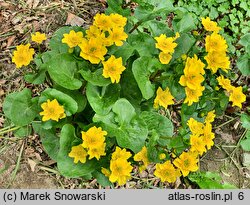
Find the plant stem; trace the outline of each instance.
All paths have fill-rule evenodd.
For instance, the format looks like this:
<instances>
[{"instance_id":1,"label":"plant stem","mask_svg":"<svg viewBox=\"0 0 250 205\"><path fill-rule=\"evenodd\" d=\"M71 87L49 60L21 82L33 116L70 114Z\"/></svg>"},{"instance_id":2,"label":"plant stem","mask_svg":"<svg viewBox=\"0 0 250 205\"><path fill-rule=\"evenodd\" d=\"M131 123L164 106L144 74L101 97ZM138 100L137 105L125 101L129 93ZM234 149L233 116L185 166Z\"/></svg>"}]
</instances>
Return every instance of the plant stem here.
<instances>
[{"instance_id":1,"label":"plant stem","mask_svg":"<svg viewBox=\"0 0 250 205\"><path fill-rule=\"evenodd\" d=\"M17 126L10 129L6 129L6 128L0 130L0 135L13 131L18 129L22 126Z\"/></svg>"},{"instance_id":2,"label":"plant stem","mask_svg":"<svg viewBox=\"0 0 250 205\"><path fill-rule=\"evenodd\" d=\"M128 33L130 34L139 27L142 23L140 20L139 22L137 22L134 26Z\"/></svg>"},{"instance_id":3,"label":"plant stem","mask_svg":"<svg viewBox=\"0 0 250 205\"><path fill-rule=\"evenodd\" d=\"M23 141L20 151L17 161L15 168L13 174L12 172L11 180L7 187L9 187L14 180L15 180L17 172L20 166L21 157L24 149L24 146L25 142Z\"/></svg>"},{"instance_id":4,"label":"plant stem","mask_svg":"<svg viewBox=\"0 0 250 205\"><path fill-rule=\"evenodd\" d=\"M213 129L216 129L224 126L237 119L239 117L234 117L236 118L233 118L220 125L219 125Z\"/></svg>"}]
</instances>

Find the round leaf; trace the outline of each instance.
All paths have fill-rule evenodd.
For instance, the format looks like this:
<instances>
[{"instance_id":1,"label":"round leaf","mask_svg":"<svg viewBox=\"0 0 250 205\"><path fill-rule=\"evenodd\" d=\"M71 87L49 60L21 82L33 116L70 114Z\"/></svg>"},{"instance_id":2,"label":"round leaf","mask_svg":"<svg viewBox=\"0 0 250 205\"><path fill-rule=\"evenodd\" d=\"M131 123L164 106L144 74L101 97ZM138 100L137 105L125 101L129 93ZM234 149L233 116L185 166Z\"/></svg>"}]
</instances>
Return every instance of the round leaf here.
<instances>
[{"instance_id":1,"label":"round leaf","mask_svg":"<svg viewBox=\"0 0 250 205\"><path fill-rule=\"evenodd\" d=\"M77 139L75 135L75 129L72 125L68 124L65 124L61 131L60 138L60 147L57 159L57 162L58 168L60 172L63 176L70 177L79 177L87 175L95 170L95 164L97 165L98 164L96 160L90 160L92 161L87 160L84 164L80 162L76 164L73 162L73 158L70 158L68 155L70 152L73 145L73 142Z\"/></svg>"},{"instance_id":2,"label":"round leaf","mask_svg":"<svg viewBox=\"0 0 250 205\"><path fill-rule=\"evenodd\" d=\"M86 88L86 92L87 98L91 106L96 113L102 115L106 115L111 109L113 105L119 97L120 95L120 86L117 84L111 84L107 86L103 87L94 86L93 84L89 83L88 83Z\"/></svg>"},{"instance_id":3,"label":"round leaf","mask_svg":"<svg viewBox=\"0 0 250 205\"><path fill-rule=\"evenodd\" d=\"M34 122L33 121L32 126L35 132L39 134L40 138L41 138L42 144L46 152L49 156L52 159L56 161L57 161L57 157L59 150L59 138L51 128L51 130L47 130L42 128L42 123L40 122Z\"/></svg>"},{"instance_id":4,"label":"round leaf","mask_svg":"<svg viewBox=\"0 0 250 205\"><path fill-rule=\"evenodd\" d=\"M32 99L31 95L31 91L26 88L21 91L12 93L7 96L3 104L3 110L5 114L5 116L11 120L15 125L19 126L23 126L27 125L32 122L37 115L38 113L38 107L37 98Z\"/></svg>"},{"instance_id":5,"label":"round leaf","mask_svg":"<svg viewBox=\"0 0 250 205\"><path fill-rule=\"evenodd\" d=\"M110 84L112 82L108 79L103 77L102 73L103 71L103 69L99 69L94 72L92 72L89 70L82 70L84 69L80 70L79 72L85 80L96 86L106 86Z\"/></svg>"},{"instance_id":6,"label":"round leaf","mask_svg":"<svg viewBox=\"0 0 250 205\"><path fill-rule=\"evenodd\" d=\"M78 71L76 61L70 54L58 54L50 59L50 61L48 64L48 71L50 75L51 78L59 85L70 90L74 90L78 89L82 86L82 82L76 78L77 73Z\"/></svg>"},{"instance_id":7,"label":"round leaf","mask_svg":"<svg viewBox=\"0 0 250 205\"><path fill-rule=\"evenodd\" d=\"M149 99L154 96L155 90L155 86L151 83L150 79L149 79L152 72L161 67L161 65L158 60L154 58L142 57L136 60L135 60L132 66L132 70L137 83L140 89L142 94L145 99Z\"/></svg>"},{"instance_id":8,"label":"round leaf","mask_svg":"<svg viewBox=\"0 0 250 205\"><path fill-rule=\"evenodd\" d=\"M126 124L130 123L130 122L135 115L136 115L134 107L131 105L129 101L123 98L116 101L112 109L115 114L117 114L120 125Z\"/></svg>"},{"instance_id":9,"label":"round leaf","mask_svg":"<svg viewBox=\"0 0 250 205\"><path fill-rule=\"evenodd\" d=\"M65 107L66 115L69 116L77 112L78 108L77 102L71 97L68 95L62 92L55 89L47 88L46 90L42 92L42 95L40 99L40 103L42 101L46 101L48 99L52 100L56 98L60 105L63 105L64 109Z\"/></svg>"}]
</instances>

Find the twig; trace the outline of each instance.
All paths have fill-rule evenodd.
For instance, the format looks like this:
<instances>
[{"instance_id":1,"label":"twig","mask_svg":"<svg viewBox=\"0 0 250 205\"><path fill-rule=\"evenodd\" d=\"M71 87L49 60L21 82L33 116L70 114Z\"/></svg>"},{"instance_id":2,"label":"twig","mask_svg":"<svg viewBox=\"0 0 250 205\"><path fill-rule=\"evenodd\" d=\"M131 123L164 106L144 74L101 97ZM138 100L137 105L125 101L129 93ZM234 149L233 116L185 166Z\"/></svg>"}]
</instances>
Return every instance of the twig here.
<instances>
[{"instance_id":1,"label":"twig","mask_svg":"<svg viewBox=\"0 0 250 205\"><path fill-rule=\"evenodd\" d=\"M224 126L237 119L239 117L235 117L235 118L229 120L224 123L223 123L220 125L219 125L213 129L216 129Z\"/></svg>"}]
</instances>

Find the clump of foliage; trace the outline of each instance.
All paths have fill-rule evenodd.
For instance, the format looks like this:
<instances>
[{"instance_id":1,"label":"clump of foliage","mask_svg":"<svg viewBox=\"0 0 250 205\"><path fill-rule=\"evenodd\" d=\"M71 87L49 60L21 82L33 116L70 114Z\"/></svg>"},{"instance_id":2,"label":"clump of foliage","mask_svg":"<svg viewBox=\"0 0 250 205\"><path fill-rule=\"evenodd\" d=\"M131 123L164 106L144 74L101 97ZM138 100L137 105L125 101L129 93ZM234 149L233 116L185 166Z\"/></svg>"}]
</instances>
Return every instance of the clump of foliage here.
<instances>
[{"instance_id":1,"label":"clump of foliage","mask_svg":"<svg viewBox=\"0 0 250 205\"><path fill-rule=\"evenodd\" d=\"M250 5L249 1L245 0L241 1L237 0L227 1L229 0L204 0L200 1L194 0L177 0L179 1L174 1L174 5L178 6L184 9L187 9L194 18L197 25L198 24L197 17L204 17L209 16L212 20L216 20L220 26L223 30L223 34L227 40L228 43L230 44L229 51L233 53L236 51L234 46L238 41L240 37L248 33L250 27L249 23L250 15L250 10L249 12Z\"/></svg>"},{"instance_id":2,"label":"clump of foliage","mask_svg":"<svg viewBox=\"0 0 250 205\"><path fill-rule=\"evenodd\" d=\"M229 103L236 107L240 110L246 98L244 93L246 88L231 83L230 79L232 75L227 42L220 33L222 29L217 23L207 18L199 18L205 31L202 35L196 35L193 31L197 29L196 20L191 14L173 6L172 2L164 0L144 1L136 1L138 4L132 15L129 7L124 8L123 1L116 1L110 0L105 14L97 14L92 25L87 29L80 27L64 27L55 32L49 43L49 48L45 52L37 53L32 61L35 51L29 44L17 46L13 54L13 61L18 68L26 66L32 70L25 75L25 80L30 83L46 85L46 89L38 93L31 93L30 89L26 88L19 92L11 93L6 97L3 107L6 117L18 127L16 135L21 136L26 135L31 123L34 131L39 134L45 150L51 158L55 160L61 174L68 177L81 177L90 178L94 177L104 186L116 183L123 186L131 177L131 173L135 165L140 166L140 171L145 170L151 162L155 165L155 176L160 178L162 182L174 183L179 176L187 177L189 173L199 170L198 159L214 145L213 140L215 136L212 130L212 123L217 115L222 115ZM44 34L37 33L31 37L38 45L44 41ZM171 27L166 20L170 13L175 14Z\"/></svg>"}]
</instances>

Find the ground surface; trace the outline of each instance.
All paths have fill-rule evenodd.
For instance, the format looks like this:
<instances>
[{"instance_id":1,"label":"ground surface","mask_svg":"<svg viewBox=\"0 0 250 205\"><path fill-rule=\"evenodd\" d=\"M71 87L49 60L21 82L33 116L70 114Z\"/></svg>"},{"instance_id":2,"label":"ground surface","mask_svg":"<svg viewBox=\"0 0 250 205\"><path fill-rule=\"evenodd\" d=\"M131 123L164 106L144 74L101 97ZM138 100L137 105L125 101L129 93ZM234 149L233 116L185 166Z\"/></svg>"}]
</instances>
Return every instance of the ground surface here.
<instances>
[{"instance_id":1,"label":"ground surface","mask_svg":"<svg viewBox=\"0 0 250 205\"><path fill-rule=\"evenodd\" d=\"M65 24L79 24L86 26L91 23L93 15L98 12L103 11L104 7L101 1L91 1L71 0L73 1L49 0L42 1L36 0L30 0L26 1L16 0L0 0L0 22L5 22L0 25L0 130L4 125L4 116L2 112L2 105L4 97L9 93L30 86L23 81L22 74L22 70L17 70L11 62L11 54L16 45L26 42L32 32L39 31L46 33L49 38L56 29ZM54 161L50 160L44 152L39 140L39 136L35 135L29 136L24 139L19 139L13 138L12 133L10 132L0 137L0 188L100 188L95 180L87 181L83 179L68 179L61 176L57 170ZM250 170L242 166L242 151L237 144L244 131L241 127L238 117L233 120L231 116L225 116L215 122L216 144L201 160L200 164L201 170L206 170L220 173L224 181L231 183L240 188L250 188ZM160 183L158 179L154 178L152 169L139 174L135 168L132 181L126 184L126 188L143 188L170 187L169 185ZM192 186L178 181L170 188L189 188ZM40 89L35 87L31 89Z\"/></svg>"}]
</instances>

